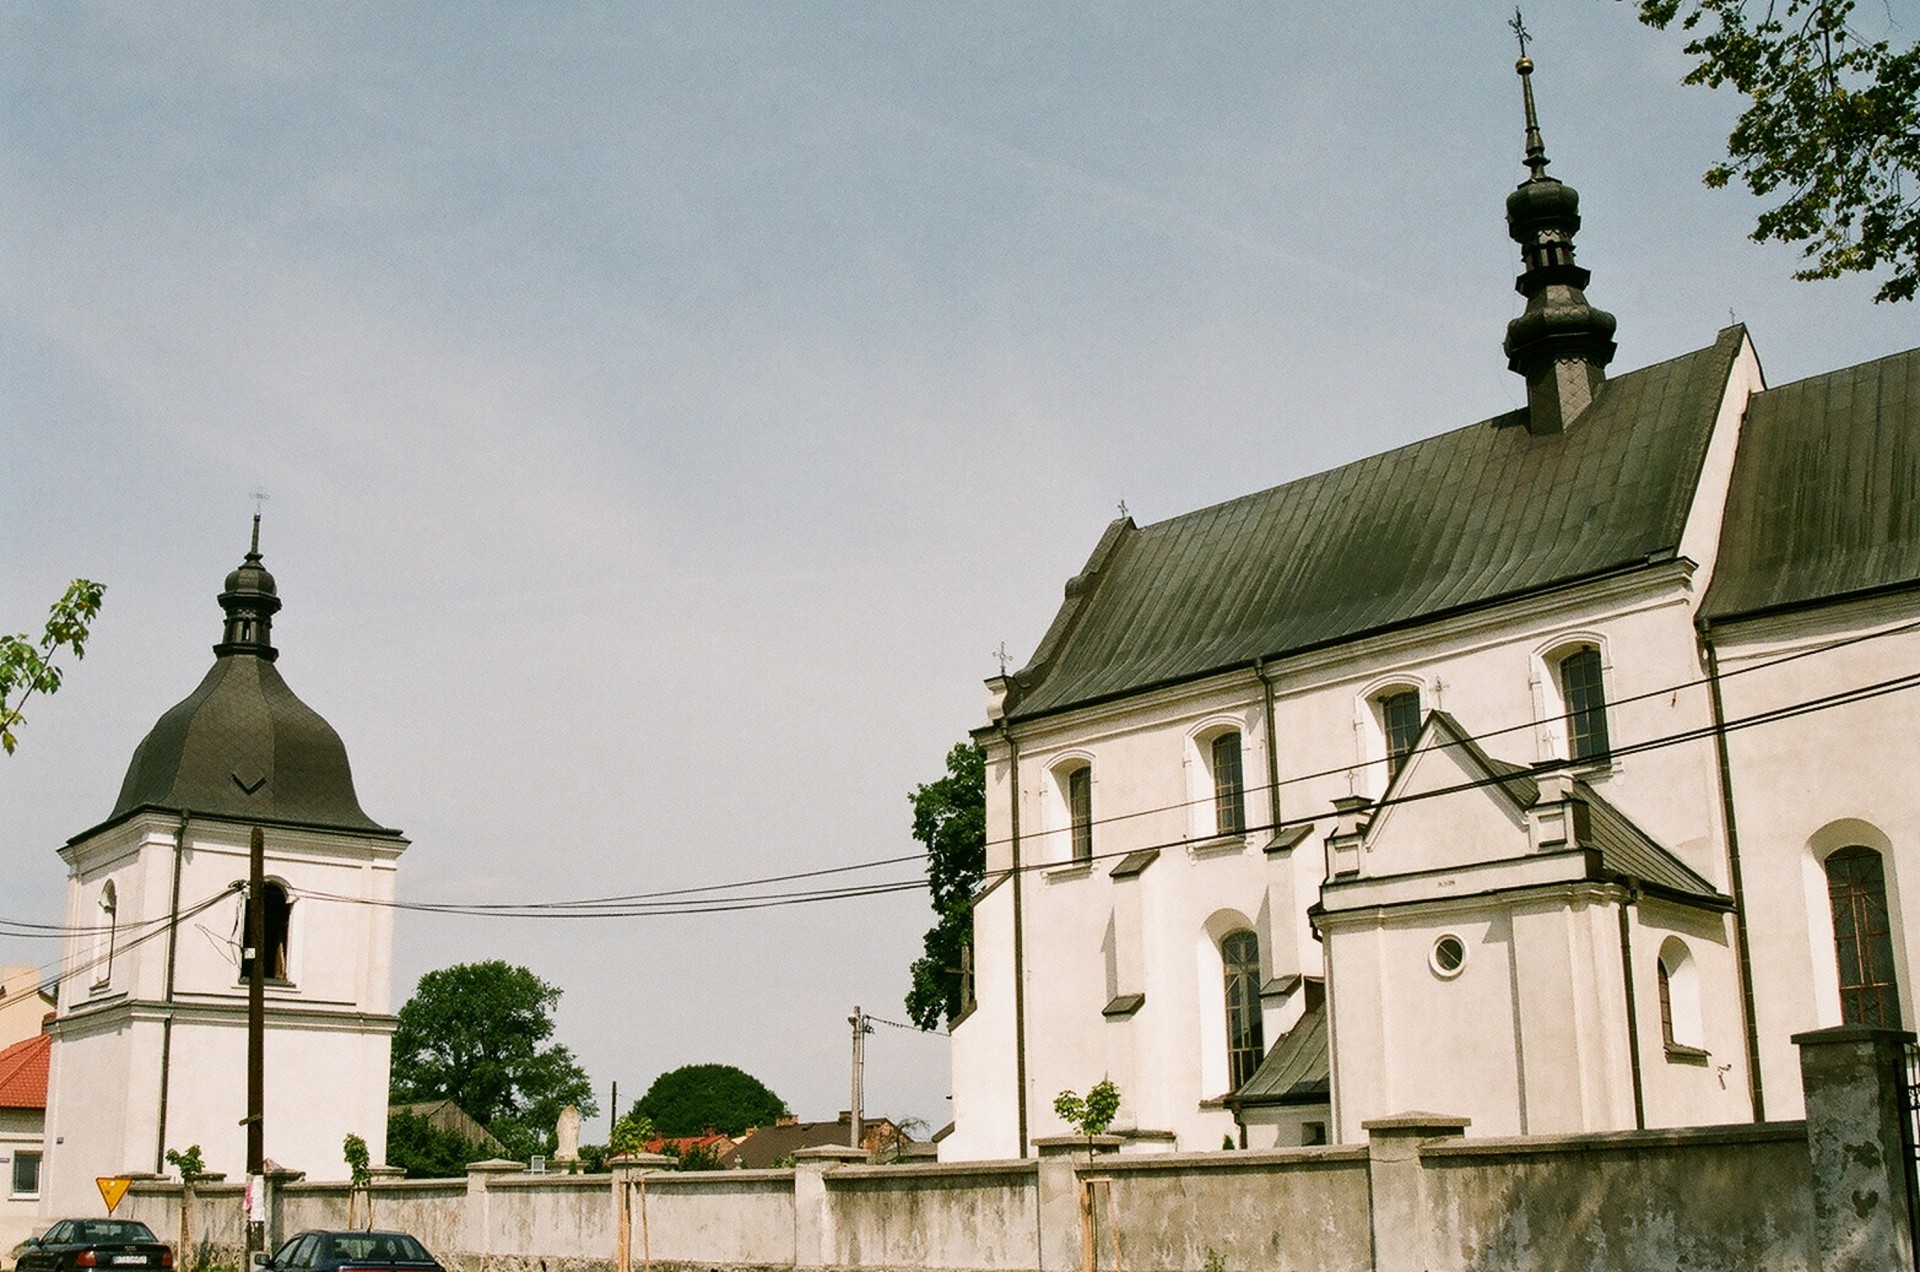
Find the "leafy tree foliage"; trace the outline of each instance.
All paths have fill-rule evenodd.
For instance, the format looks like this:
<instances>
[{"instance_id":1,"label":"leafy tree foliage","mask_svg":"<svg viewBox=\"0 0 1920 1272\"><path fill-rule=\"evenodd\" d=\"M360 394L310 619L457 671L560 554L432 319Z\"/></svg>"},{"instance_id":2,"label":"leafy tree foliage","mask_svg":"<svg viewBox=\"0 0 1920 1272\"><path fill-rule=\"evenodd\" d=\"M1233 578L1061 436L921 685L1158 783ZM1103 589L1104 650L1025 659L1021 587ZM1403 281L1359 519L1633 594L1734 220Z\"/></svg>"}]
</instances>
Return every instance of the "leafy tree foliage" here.
<instances>
[{"instance_id":1,"label":"leafy tree foliage","mask_svg":"<svg viewBox=\"0 0 1920 1272\"><path fill-rule=\"evenodd\" d=\"M936 922L924 935L922 956L910 966L911 984L905 1003L910 1020L922 1029L934 1029L960 1015L967 1007L961 969L972 938L972 898L984 875L986 830L984 752L971 742L957 744L946 757L946 776L918 787L908 796L914 811L912 834L926 847L929 885Z\"/></svg>"},{"instance_id":2,"label":"leafy tree foliage","mask_svg":"<svg viewBox=\"0 0 1920 1272\"><path fill-rule=\"evenodd\" d=\"M492 960L428 972L400 1012L393 1040L392 1091L396 1103L449 1098L488 1128L516 1158L553 1151L558 1114L570 1103L585 1117L598 1111L590 1081L567 1046L547 1042L553 1032L552 1012L562 993L526 968Z\"/></svg>"},{"instance_id":3,"label":"leafy tree foliage","mask_svg":"<svg viewBox=\"0 0 1920 1272\"><path fill-rule=\"evenodd\" d=\"M89 628L102 603L104 585L84 579L75 579L53 607L38 642L27 633L0 636L0 749L11 755L17 748L16 730L25 724L24 705L34 694L49 695L59 690L63 673L54 661L64 649L77 660L83 658Z\"/></svg>"},{"instance_id":4,"label":"leafy tree foliage","mask_svg":"<svg viewBox=\"0 0 1920 1272\"><path fill-rule=\"evenodd\" d=\"M1855 0L1771 0L1763 5L1737 0L1635 0L1640 21L1661 30L1676 22L1691 37L1684 50L1697 60L1684 82L1712 87L1730 86L1750 100L1728 139L1728 159L1706 171L1706 184L1722 188L1736 177L1761 198L1785 191L1784 201L1760 214L1752 238L1800 244L1809 264L1794 276L1808 281L1886 268L1892 271L1875 296L1876 301L1912 300L1920 283L1920 42L1898 49L1889 40L1866 38L1852 26Z\"/></svg>"},{"instance_id":5,"label":"leafy tree foliage","mask_svg":"<svg viewBox=\"0 0 1920 1272\"><path fill-rule=\"evenodd\" d=\"M708 1063L683 1066L658 1076L632 1108L630 1117L651 1119L658 1136L696 1136L710 1127L729 1136L737 1136L750 1126L768 1126L788 1111L786 1103L764 1084L733 1065Z\"/></svg>"},{"instance_id":6,"label":"leafy tree foliage","mask_svg":"<svg viewBox=\"0 0 1920 1272\"><path fill-rule=\"evenodd\" d=\"M440 1179L465 1177L468 1164L490 1156L489 1150L456 1133L436 1127L424 1118L404 1112L390 1113L388 1124L387 1163L405 1171L407 1177Z\"/></svg>"}]
</instances>

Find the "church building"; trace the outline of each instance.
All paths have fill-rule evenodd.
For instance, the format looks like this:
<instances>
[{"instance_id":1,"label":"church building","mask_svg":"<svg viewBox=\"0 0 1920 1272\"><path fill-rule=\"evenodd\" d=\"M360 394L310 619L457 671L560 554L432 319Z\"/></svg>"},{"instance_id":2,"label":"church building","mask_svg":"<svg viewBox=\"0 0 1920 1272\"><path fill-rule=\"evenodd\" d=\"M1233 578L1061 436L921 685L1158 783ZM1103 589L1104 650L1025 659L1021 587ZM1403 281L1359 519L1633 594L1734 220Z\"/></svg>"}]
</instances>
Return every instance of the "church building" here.
<instances>
[{"instance_id":1,"label":"church building","mask_svg":"<svg viewBox=\"0 0 1920 1272\"><path fill-rule=\"evenodd\" d=\"M105 820L71 839L59 853L68 870L64 944L47 1102L41 1214L92 1213L99 1205L95 1177L166 1172L165 1152L199 1144L208 1170L237 1179L246 1175L248 982L254 957L266 960L264 1153L273 1164L322 1180L347 1177L341 1146L348 1132L363 1136L376 1163L384 1160L391 1032L392 910L396 863L408 841L367 817L356 797L345 747L331 726L296 696L279 673L271 623L281 604L273 576L262 566L256 517L253 546L218 596L225 623L212 667L195 691L163 715L133 753L117 802ZM264 946L247 949L249 839L255 827L265 832Z\"/></svg>"},{"instance_id":2,"label":"church building","mask_svg":"<svg viewBox=\"0 0 1920 1272\"><path fill-rule=\"evenodd\" d=\"M1920 349L1773 388L1742 325L1661 363L1613 369L1615 318L1590 304L1574 251L1579 199L1548 167L1524 56L1525 178L1505 203L1526 308L1506 329L1507 368L1526 382L1526 407L1161 523L1108 525L1025 668L987 682L987 878L974 903L973 998L951 1028L954 1122L942 1160L1020 1157L1068 1129L1051 1111L1055 1093L1111 1078L1123 1096L1115 1131L1132 1152L1365 1142L1365 1122L1417 1110L1469 1118L1468 1135L1531 1135L1792 1119L1802 1112L1794 1033L1848 1022L1913 1027L1920 1013L1920 789L1911 773L1920 691Z\"/></svg>"}]
</instances>

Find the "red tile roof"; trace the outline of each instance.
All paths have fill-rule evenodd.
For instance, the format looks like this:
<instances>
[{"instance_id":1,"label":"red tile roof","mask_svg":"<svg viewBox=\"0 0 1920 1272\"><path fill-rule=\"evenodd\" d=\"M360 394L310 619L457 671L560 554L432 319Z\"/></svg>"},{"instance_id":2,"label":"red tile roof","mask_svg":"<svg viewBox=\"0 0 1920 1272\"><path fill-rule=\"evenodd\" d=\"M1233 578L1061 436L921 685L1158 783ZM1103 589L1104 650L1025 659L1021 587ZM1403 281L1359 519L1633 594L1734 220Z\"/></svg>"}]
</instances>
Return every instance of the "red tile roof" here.
<instances>
[{"instance_id":1,"label":"red tile roof","mask_svg":"<svg viewBox=\"0 0 1920 1272\"><path fill-rule=\"evenodd\" d=\"M0 1050L0 1108L44 1109L47 1103L48 1071L52 1037L43 1033Z\"/></svg>"}]
</instances>

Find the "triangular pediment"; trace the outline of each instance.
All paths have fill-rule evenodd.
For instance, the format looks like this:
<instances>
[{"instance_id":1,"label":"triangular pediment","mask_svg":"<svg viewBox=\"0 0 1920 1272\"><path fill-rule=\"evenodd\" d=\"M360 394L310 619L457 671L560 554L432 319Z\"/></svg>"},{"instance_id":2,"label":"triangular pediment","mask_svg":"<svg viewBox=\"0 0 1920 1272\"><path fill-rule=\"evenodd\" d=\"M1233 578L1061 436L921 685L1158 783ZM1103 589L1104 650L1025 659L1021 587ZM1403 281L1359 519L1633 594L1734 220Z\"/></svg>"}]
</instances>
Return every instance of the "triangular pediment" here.
<instances>
[{"instance_id":1,"label":"triangular pediment","mask_svg":"<svg viewBox=\"0 0 1920 1272\"><path fill-rule=\"evenodd\" d=\"M1417 742L1387 788L1364 836L1358 872L1366 878L1448 869L1525 856L1529 850L1527 808L1536 800L1538 788L1523 768L1491 759L1450 715L1436 710L1428 715Z\"/></svg>"}]
</instances>

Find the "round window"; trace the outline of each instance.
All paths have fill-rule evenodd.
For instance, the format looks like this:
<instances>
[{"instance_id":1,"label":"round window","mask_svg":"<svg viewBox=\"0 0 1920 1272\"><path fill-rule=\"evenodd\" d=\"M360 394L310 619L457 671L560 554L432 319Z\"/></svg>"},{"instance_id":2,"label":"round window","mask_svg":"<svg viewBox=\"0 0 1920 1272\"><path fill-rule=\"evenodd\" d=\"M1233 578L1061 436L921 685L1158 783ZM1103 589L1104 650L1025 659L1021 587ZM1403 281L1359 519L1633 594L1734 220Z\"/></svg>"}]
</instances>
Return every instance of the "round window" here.
<instances>
[{"instance_id":1,"label":"round window","mask_svg":"<svg viewBox=\"0 0 1920 1272\"><path fill-rule=\"evenodd\" d=\"M1437 976L1449 979L1458 975L1463 969L1467 956L1467 949L1461 938L1450 933L1441 936L1434 942L1430 955L1430 967Z\"/></svg>"}]
</instances>

